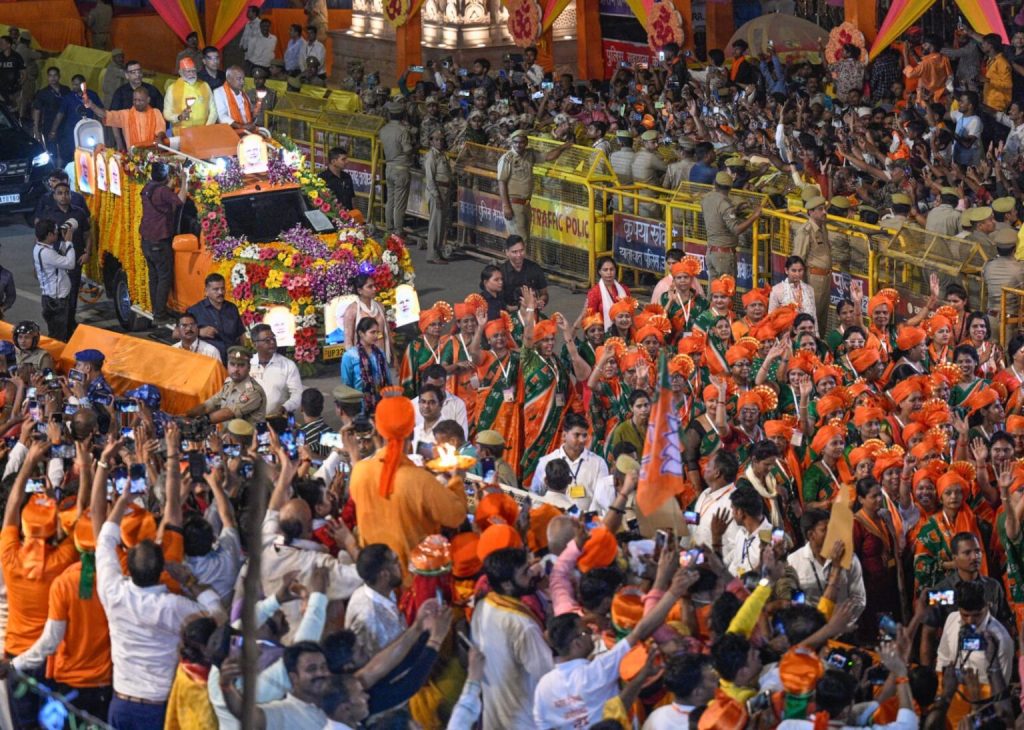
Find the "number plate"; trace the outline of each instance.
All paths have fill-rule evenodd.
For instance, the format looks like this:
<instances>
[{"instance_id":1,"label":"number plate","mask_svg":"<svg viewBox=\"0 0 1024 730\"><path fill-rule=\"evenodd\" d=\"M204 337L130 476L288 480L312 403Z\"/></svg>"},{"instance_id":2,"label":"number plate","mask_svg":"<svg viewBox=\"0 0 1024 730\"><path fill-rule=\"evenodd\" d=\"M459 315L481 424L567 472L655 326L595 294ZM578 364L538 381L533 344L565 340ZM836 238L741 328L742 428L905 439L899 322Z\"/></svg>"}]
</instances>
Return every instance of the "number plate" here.
<instances>
[{"instance_id":1,"label":"number plate","mask_svg":"<svg viewBox=\"0 0 1024 730\"><path fill-rule=\"evenodd\" d=\"M344 352L344 345L329 345L322 348L322 359L326 361L340 358Z\"/></svg>"},{"instance_id":2,"label":"number plate","mask_svg":"<svg viewBox=\"0 0 1024 730\"><path fill-rule=\"evenodd\" d=\"M0 195L0 204L20 204L20 194L16 193L14 194Z\"/></svg>"}]
</instances>

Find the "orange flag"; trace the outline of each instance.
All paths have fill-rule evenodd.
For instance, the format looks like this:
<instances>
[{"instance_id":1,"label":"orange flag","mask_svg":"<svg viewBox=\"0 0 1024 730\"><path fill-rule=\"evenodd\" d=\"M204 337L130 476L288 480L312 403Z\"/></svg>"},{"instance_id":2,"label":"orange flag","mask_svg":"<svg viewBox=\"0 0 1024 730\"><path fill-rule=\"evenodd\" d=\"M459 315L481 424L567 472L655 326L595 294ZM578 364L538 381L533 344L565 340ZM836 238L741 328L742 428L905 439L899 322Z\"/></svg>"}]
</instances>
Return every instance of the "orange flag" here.
<instances>
[{"instance_id":1,"label":"orange flag","mask_svg":"<svg viewBox=\"0 0 1024 730\"><path fill-rule=\"evenodd\" d=\"M666 355L663 351L659 358L658 394L650 417L636 495L636 502L641 515L649 515L659 508L666 500L682 494L682 503L688 506L696 497L695 489L685 480L683 465L680 430L680 417L673 405Z\"/></svg>"}]
</instances>

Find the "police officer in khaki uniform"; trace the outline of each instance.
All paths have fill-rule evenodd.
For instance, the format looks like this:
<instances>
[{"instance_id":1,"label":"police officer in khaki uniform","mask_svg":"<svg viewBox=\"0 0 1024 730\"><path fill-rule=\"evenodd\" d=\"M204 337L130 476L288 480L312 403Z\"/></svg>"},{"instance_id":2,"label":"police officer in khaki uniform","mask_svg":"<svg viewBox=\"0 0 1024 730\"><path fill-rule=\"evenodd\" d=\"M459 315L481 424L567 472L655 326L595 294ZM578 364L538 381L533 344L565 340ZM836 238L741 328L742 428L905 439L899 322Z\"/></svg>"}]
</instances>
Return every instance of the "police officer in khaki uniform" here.
<instances>
[{"instance_id":1,"label":"police officer in khaki uniform","mask_svg":"<svg viewBox=\"0 0 1024 730\"><path fill-rule=\"evenodd\" d=\"M956 236L960 231L960 220L961 212L955 208L959 203L959 192L953 187L944 187L940 189L939 205L929 211L926 220L925 230L949 236Z\"/></svg>"},{"instance_id":2,"label":"police officer in khaki uniform","mask_svg":"<svg viewBox=\"0 0 1024 730\"><path fill-rule=\"evenodd\" d=\"M823 338L828 329L827 320L830 302L832 273L832 261L829 235L825 224L827 216L825 197L817 196L807 201L806 205L808 221L797 229L792 250L793 255L800 256L806 262L808 281L815 293L816 314L820 333Z\"/></svg>"},{"instance_id":3,"label":"police officer in khaki uniform","mask_svg":"<svg viewBox=\"0 0 1024 730\"><path fill-rule=\"evenodd\" d=\"M969 208L966 212L966 216L969 227L966 239L978 243L989 259L994 258L996 254L995 247L990 236L996 229L996 225L992 208L987 206Z\"/></svg>"},{"instance_id":4,"label":"police officer in khaki uniform","mask_svg":"<svg viewBox=\"0 0 1024 730\"><path fill-rule=\"evenodd\" d=\"M991 204L995 221L995 230L1012 229L1018 219L1016 207L1016 200L1010 196L994 199Z\"/></svg>"},{"instance_id":5,"label":"police officer in khaki uniform","mask_svg":"<svg viewBox=\"0 0 1024 730\"><path fill-rule=\"evenodd\" d=\"M616 131L616 140L618 148L609 155L609 161L619 180L621 186L633 185L632 164L636 154L633 145L633 134L627 129L621 129Z\"/></svg>"},{"instance_id":6,"label":"police officer in khaki uniform","mask_svg":"<svg viewBox=\"0 0 1024 730\"><path fill-rule=\"evenodd\" d=\"M831 246L833 264L838 267L840 271L848 271L851 263L853 243L851 237L842 232L843 226L838 226L829 230L829 239ZM841 195L831 197L827 207L827 215L840 218L853 219L852 207L849 199ZM857 269L856 273L867 273L866 268ZM866 250L863 257L866 262Z\"/></svg>"},{"instance_id":7,"label":"police officer in khaki uniform","mask_svg":"<svg viewBox=\"0 0 1024 730\"><path fill-rule=\"evenodd\" d=\"M680 152L680 159L668 164L663 180L662 186L669 190L677 190L684 182L688 182L690 172L696 163L694 154L695 150L695 144L690 138L682 138L677 145Z\"/></svg>"},{"instance_id":8,"label":"police officer in khaki uniform","mask_svg":"<svg viewBox=\"0 0 1024 730\"><path fill-rule=\"evenodd\" d=\"M647 130L641 136L641 148L634 157L631 168L632 176L635 184L643 184L660 187L667 168L666 164L657 153L658 147L658 133L653 130ZM654 218L659 216L659 206L649 203L642 203L639 207L640 216ZM645 195L649 197L655 194L650 191L646 191Z\"/></svg>"},{"instance_id":9,"label":"police officer in khaki uniform","mask_svg":"<svg viewBox=\"0 0 1024 730\"><path fill-rule=\"evenodd\" d=\"M530 215L531 217L530 200L533 190L533 167L537 160L537 154L529 148L528 133L524 130L517 130L511 134L510 148L499 160L497 166L497 176L499 196L501 200L508 234L521 236L525 243L529 244ZM552 161L574 145L571 139L543 155L544 161Z\"/></svg>"},{"instance_id":10,"label":"police officer in khaki uniform","mask_svg":"<svg viewBox=\"0 0 1024 730\"><path fill-rule=\"evenodd\" d=\"M998 320L1001 308L1001 300L1004 287L1018 289L1024 287L1024 263L1014 258L1017 242L1017 232L1010 227L995 231L990 237L996 248L997 256L983 264L982 275L986 286L988 314ZM1020 307L1019 296L1007 295L1007 313L1011 316L1018 316ZM1015 333L1011 330L1007 333L1011 336Z\"/></svg>"},{"instance_id":11,"label":"police officer in khaki uniform","mask_svg":"<svg viewBox=\"0 0 1024 730\"><path fill-rule=\"evenodd\" d=\"M392 101L385 106L390 120L380 128L378 135L385 160L385 173L387 197L385 205L385 223L388 231L402 235L411 179L410 172L415 146L410 128L404 122L406 107L402 101Z\"/></svg>"},{"instance_id":12,"label":"police officer in khaki uniform","mask_svg":"<svg viewBox=\"0 0 1024 730\"><path fill-rule=\"evenodd\" d=\"M427 239L428 250L432 251L432 258L428 259L428 263L441 264L447 263L443 254L443 247L447 236L450 214L450 196L452 177L451 164L445 152L445 136L442 129L436 127L430 137L430 147L423 157L424 180L429 216Z\"/></svg>"},{"instance_id":13,"label":"police officer in khaki uniform","mask_svg":"<svg viewBox=\"0 0 1024 730\"><path fill-rule=\"evenodd\" d=\"M732 175L724 171L716 174L714 189L702 197L701 206L707 238L707 251L705 259L709 282L726 273L736 278L737 270L736 251L740 242L740 236L747 231L761 215L761 204L757 206L751 215L745 219L741 220L735 205L729 197L734 181Z\"/></svg>"},{"instance_id":14,"label":"police officer in khaki uniform","mask_svg":"<svg viewBox=\"0 0 1024 730\"><path fill-rule=\"evenodd\" d=\"M208 415L211 422L215 424L237 418L245 420L253 424L265 420L266 395L261 386L249 376L252 354L247 348L236 346L228 349L228 378L220 391L202 404L196 406L187 413L191 417Z\"/></svg>"}]
</instances>

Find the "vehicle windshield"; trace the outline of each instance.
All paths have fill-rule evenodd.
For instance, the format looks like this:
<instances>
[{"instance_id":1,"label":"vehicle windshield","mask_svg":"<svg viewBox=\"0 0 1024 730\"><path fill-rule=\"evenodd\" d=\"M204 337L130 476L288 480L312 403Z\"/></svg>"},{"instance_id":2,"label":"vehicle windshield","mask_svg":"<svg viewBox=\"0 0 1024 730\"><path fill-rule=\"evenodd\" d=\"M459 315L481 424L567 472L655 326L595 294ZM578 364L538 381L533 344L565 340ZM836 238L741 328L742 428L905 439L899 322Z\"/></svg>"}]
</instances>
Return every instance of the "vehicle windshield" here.
<instances>
[{"instance_id":1,"label":"vehicle windshield","mask_svg":"<svg viewBox=\"0 0 1024 730\"><path fill-rule=\"evenodd\" d=\"M262 243L279 240L281 232L293 228L297 223L310 230L314 230L304 214L307 209L306 198L298 188L293 189L260 192L222 198L230 234L235 237L246 236L249 241Z\"/></svg>"}]
</instances>

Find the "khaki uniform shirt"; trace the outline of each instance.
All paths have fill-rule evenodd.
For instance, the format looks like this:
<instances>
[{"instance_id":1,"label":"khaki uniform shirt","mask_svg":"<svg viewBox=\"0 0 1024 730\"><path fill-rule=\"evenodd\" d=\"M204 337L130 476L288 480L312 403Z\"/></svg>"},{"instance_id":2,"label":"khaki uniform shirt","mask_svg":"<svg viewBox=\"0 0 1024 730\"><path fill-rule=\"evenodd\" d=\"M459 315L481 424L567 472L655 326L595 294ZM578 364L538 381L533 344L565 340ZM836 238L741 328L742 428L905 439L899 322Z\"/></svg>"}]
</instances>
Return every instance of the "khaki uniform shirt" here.
<instances>
[{"instance_id":1,"label":"khaki uniform shirt","mask_svg":"<svg viewBox=\"0 0 1024 730\"><path fill-rule=\"evenodd\" d=\"M941 204L928 212L926 219L926 230L937 233L949 236L956 236L960 231L960 220L961 216L960 212L948 204Z\"/></svg>"},{"instance_id":2,"label":"khaki uniform shirt","mask_svg":"<svg viewBox=\"0 0 1024 730\"><path fill-rule=\"evenodd\" d=\"M708 245L713 246L736 248L739 244L739 239L737 231L740 222L735 205L729 197L716 189L706 194L701 198L701 206L704 219Z\"/></svg>"},{"instance_id":3,"label":"khaki uniform shirt","mask_svg":"<svg viewBox=\"0 0 1024 730\"><path fill-rule=\"evenodd\" d=\"M976 230L971 230L967 236L967 240L978 243L989 259L995 259L997 254L995 246L987 234L981 232Z\"/></svg>"},{"instance_id":4,"label":"khaki uniform shirt","mask_svg":"<svg viewBox=\"0 0 1024 730\"><path fill-rule=\"evenodd\" d=\"M985 263L982 272L986 287L987 295L987 309L991 312L1000 312L1002 292L1004 287L1018 289L1024 287L1024 263L1011 257L999 256ZM1018 298L1015 294L1007 297L1007 311L1014 314L1019 306Z\"/></svg>"},{"instance_id":5,"label":"khaki uniform shirt","mask_svg":"<svg viewBox=\"0 0 1024 730\"><path fill-rule=\"evenodd\" d=\"M390 120L379 130L378 134L385 160L388 165L409 167L412 162L412 154L415 148L409 128L401 122L396 120Z\"/></svg>"},{"instance_id":6,"label":"khaki uniform shirt","mask_svg":"<svg viewBox=\"0 0 1024 730\"><path fill-rule=\"evenodd\" d=\"M632 162L631 171L635 183L642 183L660 187L667 165L657 154L645 149L637 152Z\"/></svg>"},{"instance_id":7,"label":"khaki uniform shirt","mask_svg":"<svg viewBox=\"0 0 1024 730\"><path fill-rule=\"evenodd\" d=\"M534 180L533 169L537 157L532 149L527 149L522 156L510 149L499 159L497 167L497 180L505 182L508 190L508 195L512 198L528 199L532 194Z\"/></svg>"},{"instance_id":8,"label":"khaki uniform shirt","mask_svg":"<svg viewBox=\"0 0 1024 730\"><path fill-rule=\"evenodd\" d=\"M828 234L824 227L819 227L813 220L809 220L797 229L792 251L794 255L801 256L805 261L808 269L821 269L827 271L832 271L832 260ZM812 274L808 270L808 275Z\"/></svg>"},{"instance_id":9,"label":"khaki uniform shirt","mask_svg":"<svg viewBox=\"0 0 1024 730\"><path fill-rule=\"evenodd\" d=\"M450 162L444 152L431 148L425 154L423 160L424 179L427 194L436 197L443 197L446 193L446 189L452 179L452 174Z\"/></svg>"},{"instance_id":10,"label":"khaki uniform shirt","mask_svg":"<svg viewBox=\"0 0 1024 730\"><path fill-rule=\"evenodd\" d=\"M633 180L632 165L637 153L630 147L624 147L613 152L609 157L609 161L618 178L621 185L629 185L633 184Z\"/></svg>"},{"instance_id":11,"label":"khaki uniform shirt","mask_svg":"<svg viewBox=\"0 0 1024 730\"><path fill-rule=\"evenodd\" d=\"M882 228L893 231L897 230L905 224L908 220L907 216L892 214L888 214L880 218L878 225Z\"/></svg>"},{"instance_id":12,"label":"khaki uniform shirt","mask_svg":"<svg viewBox=\"0 0 1024 730\"><path fill-rule=\"evenodd\" d=\"M850 237L835 230L830 230L828 236L831 247L833 262L843 270L847 269L851 260L851 253L852 243Z\"/></svg>"},{"instance_id":13,"label":"khaki uniform shirt","mask_svg":"<svg viewBox=\"0 0 1024 730\"><path fill-rule=\"evenodd\" d=\"M230 410L236 418L240 418L253 424L266 419L266 396L262 387L250 377L238 383L228 378L220 391L204 403L207 414L222 408Z\"/></svg>"},{"instance_id":14,"label":"khaki uniform shirt","mask_svg":"<svg viewBox=\"0 0 1024 730\"><path fill-rule=\"evenodd\" d=\"M695 164L695 161L683 159L669 164L666 169L663 181L663 187L670 190L675 190L683 183L689 181L689 175L691 170Z\"/></svg>"},{"instance_id":15,"label":"khaki uniform shirt","mask_svg":"<svg viewBox=\"0 0 1024 730\"><path fill-rule=\"evenodd\" d=\"M40 348L36 348L31 350L26 350L16 349L16 364L20 366L28 364L33 366L38 372L46 368L53 368L53 361L47 350Z\"/></svg>"}]
</instances>

